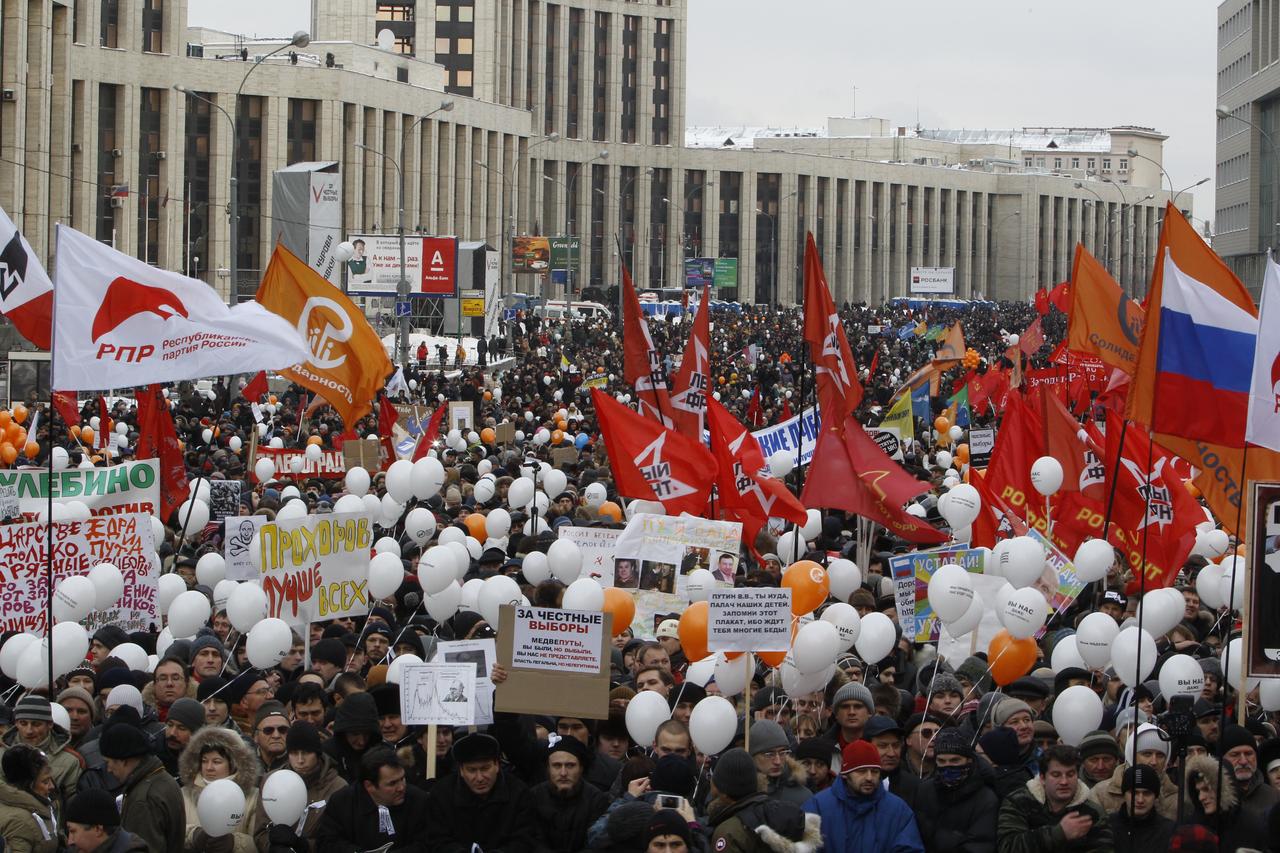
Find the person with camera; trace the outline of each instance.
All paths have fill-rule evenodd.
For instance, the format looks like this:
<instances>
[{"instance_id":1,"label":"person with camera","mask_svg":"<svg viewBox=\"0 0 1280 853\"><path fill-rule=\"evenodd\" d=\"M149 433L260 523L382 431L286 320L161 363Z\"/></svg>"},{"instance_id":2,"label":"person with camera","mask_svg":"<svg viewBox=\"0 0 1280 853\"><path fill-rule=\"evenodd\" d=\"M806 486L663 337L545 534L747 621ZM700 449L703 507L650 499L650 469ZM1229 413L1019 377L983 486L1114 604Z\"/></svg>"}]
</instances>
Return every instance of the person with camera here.
<instances>
[{"instance_id":1,"label":"person with camera","mask_svg":"<svg viewBox=\"0 0 1280 853\"><path fill-rule=\"evenodd\" d=\"M1113 849L1112 833L1105 814L1090 798L1089 788L1079 779L1080 756L1076 748L1060 744L1050 748L1039 759L1040 776L1026 783L1025 787L1008 795L1000 808L997 833L998 853L1051 853L1055 851L1109 851Z\"/></svg>"}]
</instances>

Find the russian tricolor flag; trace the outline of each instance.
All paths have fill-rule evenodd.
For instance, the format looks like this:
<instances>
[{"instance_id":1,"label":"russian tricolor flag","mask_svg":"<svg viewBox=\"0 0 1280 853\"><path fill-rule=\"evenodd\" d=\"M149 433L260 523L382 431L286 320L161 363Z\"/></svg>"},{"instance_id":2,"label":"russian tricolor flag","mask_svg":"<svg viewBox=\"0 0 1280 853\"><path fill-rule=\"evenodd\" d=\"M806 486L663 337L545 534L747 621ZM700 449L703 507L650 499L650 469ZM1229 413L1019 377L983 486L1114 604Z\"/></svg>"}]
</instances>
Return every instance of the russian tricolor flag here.
<instances>
[{"instance_id":1,"label":"russian tricolor flag","mask_svg":"<svg viewBox=\"0 0 1280 853\"><path fill-rule=\"evenodd\" d=\"M1166 250L1161 298L1159 335L1154 393L1153 428L1164 433L1236 447L1244 445L1249 402L1250 383L1260 321L1208 286L1184 274L1175 264L1170 253Z\"/></svg>"}]
</instances>

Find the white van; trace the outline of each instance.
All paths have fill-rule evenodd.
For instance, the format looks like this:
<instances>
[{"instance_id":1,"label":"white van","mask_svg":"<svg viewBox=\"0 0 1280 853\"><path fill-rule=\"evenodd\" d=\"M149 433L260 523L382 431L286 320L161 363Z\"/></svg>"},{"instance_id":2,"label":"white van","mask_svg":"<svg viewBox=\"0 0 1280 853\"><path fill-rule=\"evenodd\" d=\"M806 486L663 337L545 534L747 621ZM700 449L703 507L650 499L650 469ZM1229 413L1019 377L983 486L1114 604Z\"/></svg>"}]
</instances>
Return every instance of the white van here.
<instances>
[{"instance_id":1,"label":"white van","mask_svg":"<svg viewBox=\"0 0 1280 853\"><path fill-rule=\"evenodd\" d=\"M603 305L597 302L583 301L554 301L534 307L532 313L536 316L550 320L611 320L613 316L611 311Z\"/></svg>"}]
</instances>

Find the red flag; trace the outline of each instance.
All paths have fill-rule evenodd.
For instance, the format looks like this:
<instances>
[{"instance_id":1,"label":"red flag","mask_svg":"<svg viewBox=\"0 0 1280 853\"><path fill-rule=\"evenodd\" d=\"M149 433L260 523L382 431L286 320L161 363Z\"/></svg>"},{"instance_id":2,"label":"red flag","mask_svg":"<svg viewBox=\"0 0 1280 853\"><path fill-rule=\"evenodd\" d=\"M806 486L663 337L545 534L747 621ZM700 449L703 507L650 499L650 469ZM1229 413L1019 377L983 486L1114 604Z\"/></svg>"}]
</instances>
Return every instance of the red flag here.
<instances>
[{"instance_id":1,"label":"red flag","mask_svg":"<svg viewBox=\"0 0 1280 853\"><path fill-rule=\"evenodd\" d=\"M669 427L674 425L671 416L672 412L665 369L661 356L655 348L628 269L624 261L622 265L623 300L624 379L634 387L641 414Z\"/></svg>"},{"instance_id":2,"label":"red flag","mask_svg":"<svg viewBox=\"0 0 1280 853\"><path fill-rule=\"evenodd\" d=\"M1043 516L1043 500L1033 488L1030 477L1031 468L1036 459L1045 455L1043 422L1038 413L1026 404L1021 394L1011 392L1007 399L1006 407L986 475L986 484L993 494L1005 503L1010 505L1026 519L1030 501L1039 501L1038 505Z\"/></svg>"},{"instance_id":3,"label":"red flag","mask_svg":"<svg viewBox=\"0 0 1280 853\"><path fill-rule=\"evenodd\" d=\"M984 471L971 468L969 472L969 482L979 494L981 503L978 515L971 524L969 541L973 547L981 547L994 548L1001 532L1011 532L1007 519L1011 515L1006 515L1002 507L995 499L986 485Z\"/></svg>"},{"instance_id":4,"label":"red flag","mask_svg":"<svg viewBox=\"0 0 1280 853\"><path fill-rule=\"evenodd\" d=\"M382 445L386 453L386 460L385 465L389 465L398 459L393 440L393 429L398 420L398 414L394 406L384 392L379 397L378 428Z\"/></svg>"},{"instance_id":5,"label":"red flag","mask_svg":"<svg viewBox=\"0 0 1280 853\"><path fill-rule=\"evenodd\" d=\"M1049 299L1052 305L1065 314L1069 313L1071 303L1070 282L1062 282L1053 288L1049 293Z\"/></svg>"},{"instance_id":6,"label":"red flag","mask_svg":"<svg viewBox=\"0 0 1280 853\"><path fill-rule=\"evenodd\" d=\"M807 233L805 254L804 296L805 304L804 335L808 345L817 380L817 396L823 420L838 431L843 428L845 416L857 408L862 399L863 389L857 378L856 369L844 329L830 294L812 233Z\"/></svg>"},{"instance_id":7,"label":"red flag","mask_svg":"<svg viewBox=\"0 0 1280 853\"><path fill-rule=\"evenodd\" d=\"M677 515L686 512L696 515L702 513L709 498L717 470L716 458L700 443L636 413L616 401L608 394L592 388L592 403L609 455L618 493L627 497L656 500L662 503L668 514Z\"/></svg>"},{"instance_id":8,"label":"red flag","mask_svg":"<svg viewBox=\"0 0 1280 853\"><path fill-rule=\"evenodd\" d=\"M758 385L753 391L746 415L748 423L753 427L758 428L764 426L766 422L760 401L760 391Z\"/></svg>"},{"instance_id":9,"label":"red flag","mask_svg":"<svg viewBox=\"0 0 1280 853\"><path fill-rule=\"evenodd\" d=\"M1088 439L1079 422L1067 410L1059 398L1053 394L1042 394L1042 409L1044 416L1047 455L1057 458L1063 468L1064 475L1061 492L1078 492L1095 501L1105 501L1106 497L1103 451L1093 441Z\"/></svg>"},{"instance_id":10,"label":"red flag","mask_svg":"<svg viewBox=\"0 0 1280 853\"><path fill-rule=\"evenodd\" d=\"M432 445L438 436L441 424L447 408L447 404L441 404L432 415L416 446L412 459L414 462L426 457Z\"/></svg>"},{"instance_id":11,"label":"red flag","mask_svg":"<svg viewBox=\"0 0 1280 853\"><path fill-rule=\"evenodd\" d=\"M1019 349L1030 358L1039 350L1046 340L1042 330L1041 318L1037 316L1019 337Z\"/></svg>"},{"instance_id":12,"label":"red flag","mask_svg":"<svg viewBox=\"0 0 1280 853\"><path fill-rule=\"evenodd\" d=\"M998 412L1003 411L1010 386L1008 372L998 368L990 367L985 374L974 377L970 384L970 403L973 413L980 415L984 415L989 405Z\"/></svg>"},{"instance_id":13,"label":"red flag","mask_svg":"<svg viewBox=\"0 0 1280 853\"><path fill-rule=\"evenodd\" d=\"M719 497L725 509L737 511L739 517L751 517L755 522L744 529L745 540L753 543L756 533L769 517L783 518L802 525L807 519L805 508L780 480L770 476L758 442L732 415L723 405L713 399L708 400L708 422L712 452L718 464L717 484Z\"/></svg>"},{"instance_id":14,"label":"red flag","mask_svg":"<svg viewBox=\"0 0 1280 853\"><path fill-rule=\"evenodd\" d=\"M880 350L877 348L871 361L868 372L868 377L874 377L877 369L880 355Z\"/></svg>"},{"instance_id":15,"label":"red flag","mask_svg":"<svg viewBox=\"0 0 1280 853\"><path fill-rule=\"evenodd\" d=\"M98 400L99 416L99 427L94 436L94 448L101 449L108 447L109 441L109 437L113 428L108 409L103 397L99 396Z\"/></svg>"},{"instance_id":16,"label":"red flag","mask_svg":"<svg viewBox=\"0 0 1280 853\"><path fill-rule=\"evenodd\" d=\"M80 424L81 412L76 391L54 391L52 395L52 402L53 406L68 427Z\"/></svg>"},{"instance_id":17,"label":"red flag","mask_svg":"<svg viewBox=\"0 0 1280 853\"><path fill-rule=\"evenodd\" d=\"M929 484L915 479L885 454L854 418L848 417L843 425L843 439L834 429L821 429L801 500L806 507L842 509L875 521L900 538L916 544L940 544L947 541L947 536L921 519L907 513L902 507L909 500L929 490Z\"/></svg>"},{"instance_id":18,"label":"red flag","mask_svg":"<svg viewBox=\"0 0 1280 853\"><path fill-rule=\"evenodd\" d=\"M778 422L781 423L791 419L794 415L793 411L788 400L784 400L782 408L779 415Z\"/></svg>"},{"instance_id":19,"label":"red flag","mask_svg":"<svg viewBox=\"0 0 1280 853\"><path fill-rule=\"evenodd\" d=\"M1049 314L1050 310L1050 306L1049 295L1045 289L1040 288L1036 290L1034 305L1038 314L1045 316Z\"/></svg>"},{"instance_id":20,"label":"red flag","mask_svg":"<svg viewBox=\"0 0 1280 853\"><path fill-rule=\"evenodd\" d=\"M1106 471L1115 475L1110 540L1125 551L1135 576L1145 572L1147 589L1171 586L1196 540L1196 524L1205 518L1200 506L1173 473L1170 456L1160 448L1152 445L1147 431L1133 422L1106 430ZM1147 560L1143 566L1143 552Z\"/></svg>"},{"instance_id":21,"label":"red flag","mask_svg":"<svg viewBox=\"0 0 1280 853\"><path fill-rule=\"evenodd\" d=\"M136 451L138 459L155 458L159 460L160 478L161 518L168 519L190 495L182 450L177 437L170 409L161 392L161 386L152 384L146 391L137 391L135 397L137 402L139 435Z\"/></svg>"},{"instance_id":22,"label":"red flag","mask_svg":"<svg viewBox=\"0 0 1280 853\"><path fill-rule=\"evenodd\" d=\"M672 380L670 399L671 406L670 410L674 428L686 435L700 437L703 433L710 383L710 340L709 319L710 285L706 285L693 323L680 366Z\"/></svg>"},{"instance_id":23,"label":"red flag","mask_svg":"<svg viewBox=\"0 0 1280 853\"><path fill-rule=\"evenodd\" d=\"M265 371L259 371L245 386L243 390L243 395L246 400L251 403L260 401L263 396L269 393L269 389Z\"/></svg>"}]
</instances>

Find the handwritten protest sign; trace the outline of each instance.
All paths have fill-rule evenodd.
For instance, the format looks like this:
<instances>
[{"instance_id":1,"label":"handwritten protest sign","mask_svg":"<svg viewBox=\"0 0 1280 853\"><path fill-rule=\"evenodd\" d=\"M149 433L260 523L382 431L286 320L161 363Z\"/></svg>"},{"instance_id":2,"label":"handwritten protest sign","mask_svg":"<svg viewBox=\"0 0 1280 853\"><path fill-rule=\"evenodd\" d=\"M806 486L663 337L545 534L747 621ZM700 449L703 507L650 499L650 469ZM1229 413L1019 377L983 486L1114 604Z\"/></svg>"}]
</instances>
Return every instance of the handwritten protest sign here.
<instances>
[{"instance_id":1,"label":"handwritten protest sign","mask_svg":"<svg viewBox=\"0 0 1280 853\"><path fill-rule=\"evenodd\" d=\"M941 625L928 602L928 585L934 574L943 564L956 564L970 572L980 574L984 571L987 549L962 546L919 551L891 557L889 563L894 582L898 620L905 635L914 636L917 642L937 642Z\"/></svg>"},{"instance_id":2,"label":"handwritten protest sign","mask_svg":"<svg viewBox=\"0 0 1280 853\"><path fill-rule=\"evenodd\" d=\"M227 578L235 581L258 580L260 572L253 558L254 537L260 527L270 522L266 516L254 515L232 518L227 521L225 535L223 541L223 553Z\"/></svg>"},{"instance_id":3,"label":"handwritten protest sign","mask_svg":"<svg viewBox=\"0 0 1280 853\"><path fill-rule=\"evenodd\" d=\"M515 613L512 665L517 667L589 674L596 674L601 668L604 613L594 612L518 607Z\"/></svg>"},{"instance_id":4,"label":"handwritten protest sign","mask_svg":"<svg viewBox=\"0 0 1280 853\"><path fill-rule=\"evenodd\" d=\"M285 448L274 448L259 446L257 450L257 458L270 457L275 463L277 472L281 475L292 475L305 478L340 478L345 476L347 470L343 453L339 450L326 449L322 450L319 460L313 460L307 457L303 449ZM250 467L250 473L256 483L258 479Z\"/></svg>"},{"instance_id":5,"label":"handwritten protest sign","mask_svg":"<svg viewBox=\"0 0 1280 853\"><path fill-rule=\"evenodd\" d=\"M749 652L788 651L791 645L791 589L760 588L756 589L712 589L709 600L708 651Z\"/></svg>"},{"instance_id":6,"label":"handwritten protest sign","mask_svg":"<svg viewBox=\"0 0 1280 853\"><path fill-rule=\"evenodd\" d=\"M710 520L688 516L678 517L637 513L628 523L615 544L615 587L683 594L689 573L698 568L710 569L719 581L731 584L737 567L742 531L741 523ZM622 579L626 570L636 569L636 581L625 583ZM624 567L618 564L623 560L631 561L636 565Z\"/></svg>"},{"instance_id":7,"label":"handwritten protest sign","mask_svg":"<svg viewBox=\"0 0 1280 853\"><path fill-rule=\"evenodd\" d=\"M54 501L60 503L78 501L88 506L92 515L135 513L156 513L159 502L159 485L158 464L157 460L144 460L100 468L82 469L76 468L53 472L52 479L46 469L29 469L0 471L0 487L16 487L21 512L32 517L47 510L51 481Z\"/></svg>"},{"instance_id":8,"label":"handwritten protest sign","mask_svg":"<svg viewBox=\"0 0 1280 853\"><path fill-rule=\"evenodd\" d=\"M268 597L268 616L280 618L293 626L315 621L367 614L369 607L367 585L370 549L373 539L372 522L359 512L338 514L316 515L263 525L259 533L262 586Z\"/></svg>"},{"instance_id":9,"label":"handwritten protest sign","mask_svg":"<svg viewBox=\"0 0 1280 853\"><path fill-rule=\"evenodd\" d=\"M64 578L84 574L100 562L111 562L121 571L124 581L123 595L112 607L91 612L83 623L91 633L104 625L116 625L127 631L147 630L160 622L155 609L159 569L149 515L131 513L94 517L84 522L54 523L53 576L55 585ZM45 631L48 553L47 525L41 522L0 525L0 631Z\"/></svg>"},{"instance_id":10,"label":"handwritten protest sign","mask_svg":"<svg viewBox=\"0 0 1280 853\"><path fill-rule=\"evenodd\" d=\"M596 580L604 589L615 585L615 547L621 531L615 529L571 526L567 526L560 529L559 538L576 542L582 555L582 576ZM638 572L634 572L636 560L627 560L623 568L632 567L633 572L624 577L623 587L635 588L638 584Z\"/></svg>"}]
</instances>

